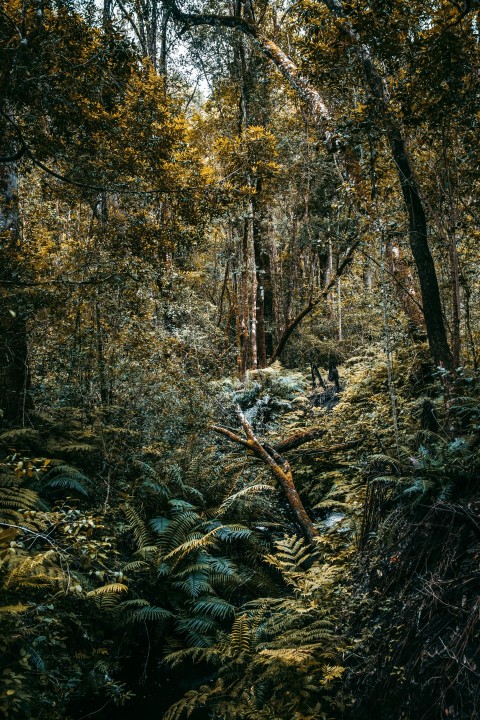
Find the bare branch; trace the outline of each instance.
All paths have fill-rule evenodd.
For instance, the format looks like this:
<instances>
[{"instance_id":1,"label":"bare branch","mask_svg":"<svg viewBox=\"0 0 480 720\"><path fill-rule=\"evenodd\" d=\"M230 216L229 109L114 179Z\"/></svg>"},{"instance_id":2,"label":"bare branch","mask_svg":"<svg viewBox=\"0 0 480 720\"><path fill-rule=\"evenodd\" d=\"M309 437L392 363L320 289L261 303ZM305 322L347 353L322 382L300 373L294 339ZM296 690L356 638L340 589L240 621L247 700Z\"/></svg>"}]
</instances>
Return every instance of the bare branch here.
<instances>
[{"instance_id":1,"label":"bare branch","mask_svg":"<svg viewBox=\"0 0 480 720\"><path fill-rule=\"evenodd\" d=\"M359 245L361 241L357 241L349 248L344 259L339 266L336 273L332 277L325 287L317 297L312 299L308 303L289 324L282 334L268 362L269 365L273 364L279 357L283 351L291 335L305 317L323 300L327 297L330 291L352 260L354 251Z\"/></svg>"},{"instance_id":2,"label":"bare branch","mask_svg":"<svg viewBox=\"0 0 480 720\"><path fill-rule=\"evenodd\" d=\"M212 430L245 447L253 452L255 456L268 466L274 476L278 481L297 522L307 538L312 544L319 533L307 513L299 496L294 483L291 468L287 460L281 457L276 449L259 442L255 435L252 427L245 417L238 405L235 410L245 433L246 439L226 428L213 425Z\"/></svg>"}]
</instances>

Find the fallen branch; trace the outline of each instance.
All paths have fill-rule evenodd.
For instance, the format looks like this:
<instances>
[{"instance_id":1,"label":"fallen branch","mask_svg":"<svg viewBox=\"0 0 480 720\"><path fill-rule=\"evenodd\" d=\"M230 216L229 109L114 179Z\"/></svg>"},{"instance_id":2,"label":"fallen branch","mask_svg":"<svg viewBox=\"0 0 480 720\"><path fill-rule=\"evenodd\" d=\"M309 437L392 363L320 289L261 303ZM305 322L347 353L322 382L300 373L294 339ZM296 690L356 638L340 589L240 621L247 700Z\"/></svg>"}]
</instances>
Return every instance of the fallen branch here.
<instances>
[{"instance_id":1,"label":"fallen branch","mask_svg":"<svg viewBox=\"0 0 480 720\"><path fill-rule=\"evenodd\" d=\"M245 433L245 438L226 428L218 426L211 427L214 431L243 446L249 450L269 468L274 476L278 481L282 489L295 518L309 542L314 544L315 538L319 535L305 509L294 484L291 467L288 462L281 456L276 448L261 444L255 435L253 429L244 416L238 405L235 410Z\"/></svg>"},{"instance_id":2,"label":"fallen branch","mask_svg":"<svg viewBox=\"0 0 480 720\"><path fill-rule=\"evenodd\" d=\"M289 437L274 446L275 452L280 453L285 452L296 448L306 443L323 435L325 431L318 428L311 430L298 433Z\"/></svg>"}]
</instances>

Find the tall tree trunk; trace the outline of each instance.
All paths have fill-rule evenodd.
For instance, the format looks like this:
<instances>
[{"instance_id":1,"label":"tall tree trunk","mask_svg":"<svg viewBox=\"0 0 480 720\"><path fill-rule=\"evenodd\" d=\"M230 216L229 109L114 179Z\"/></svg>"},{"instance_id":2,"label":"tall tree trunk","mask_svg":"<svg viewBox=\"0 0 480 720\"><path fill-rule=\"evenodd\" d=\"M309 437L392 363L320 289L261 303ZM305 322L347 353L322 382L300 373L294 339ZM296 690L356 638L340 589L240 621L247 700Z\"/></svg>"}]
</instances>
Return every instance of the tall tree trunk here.
<instances>
[{"instance_id":1,"label":"tall tree trunk","mask_svg":"<svg viewBox=\"0 0 480 720\"><path fill-rule=\"evenodd\" d=\"M112 0L103 0L103 5L102 22L104 29L111 23L112 15Z\"/></svg>"},{"instance_id":2,"label":"tall tree trunk","mask_svg":"<svg viewBox=\"0 0 480 720\"><path fill-rule=\"evenodd\" d=\"M261 199L262 181L259 177L256 181L256 192L252 199L253 229L253 238L256 270L257 290L256 294L257 350L257 367L262 368L266 367L267 359L267 344L266 315L271 321L271 309L272 305L270 268L268 254L264 248L263 227L261 215Z\"/></svg>"},{"instance_id":3,"label":"tall tree trunk","mask_svg":"<svg viewBox=\"0 0 480 720\"><path fill-rule=\"evenodd\" d=\"M28 310L19 292L15 291L14 280L22 269L18 267L17 255L20 230L18 191L18 169L16 163L0 164L0 249L2 256L0 275L0 408L6 422L24 424L26 409L32 405L29 395L29 379L27 333L27 322Z\"/></svg>"},{"instance_id":4,"label":"tall tree trunk","mask_svg":"<svg viewBox=\"0 0 480 720\"><path fill-rule=\"evenodd\" d=\"M240 336L239 353L240 361L239 365L240 373L240 377L244 377L248 364L249 335L248 328L249 324L248 281L249 272L248 271L248 220L244 219L239 255L241 267L240 298L239 306L240 314Z\"/></svg>"},{"instance_id":5,"label":"tall tree trunk","mask_svg":"<svg viewBox=\"0 0 480 720\"><path fill-rule=\"evenodd\" d=\"M166 77L167 73L167 32L168 24L170 17L170 13L168 9L164 9L162 16L160 36L160 49L158 63L158 72Z\"/></svg>"},{"instance_id":6,"label":"tall tree trunk","mask_svg":"<svg viewBox=\"0 0 480 720\"><path fill-rule=\"evenodd\" d=\"M257 299L258 283L256 261L254 243L254 232L253 228L254 224L254 216L253 203L250 203L250 216L248 219L248 253L249 275L250 311L249 334L249 347L250 353L249 368L256 369L258 365L257 342Z\"/></svg>"},{"instance_id":7,"label":"tall tree trunk","mask_svg":"<svg viewBox=\"0 0 480 720\"><path fill-rule=\"evenodd\" d=\"M338 338L339 342L343 342L343 327L342 306L341 283L341 279L339 276L337 279L337 316Z\"/></svg>"},{"instance_id":8,"label":"tall tree trunk","mask_svg":"<svg viewBox=\"0 0 480 720\"><path fill-rule=\"evenodd\" d=\"M388 137L392 153L397 169L403 196L409 219L409 238L410 246L417 270L421 291L425 322L430 349L434 362L447 368L452 368L452 354L449 347L443 316L440 294L436 272L433 260L427 240L427 223L425 211L406 150L403 138L399 130L392 127L388 132Z\"/></svg>"},{"instance_id":9,"label":"tall tree trunk","mask_svg":"<svg viewBox=\"0 0 480 720\"><path fill-rule=\"evenodd\" d=\"M95 317L96 343L97 366L99 379L101 403L105 406L109 404L109 388L108 384L105 358L104 351L103 332L100 303L97 297L94 304Z\"/></svg>"},{"instance_id":10,"label":"tall tree trunk","mask_svg":"<svg viewBox=\"0 0 480 720\"><path fill-rule=\"evenodd\" d=\"M452 184L452 180L448 158L447 143L445 127L442 127L442 147L446 189L446 193L448 201L448 223L447 239L449 252L450 266L450 272L452 295L452 334L451 341L454 368L458 368L461 364L461 331L460 333L461 313L460 275L456 231L456 218L454 198Z\"/></svg>"}]
</instances>

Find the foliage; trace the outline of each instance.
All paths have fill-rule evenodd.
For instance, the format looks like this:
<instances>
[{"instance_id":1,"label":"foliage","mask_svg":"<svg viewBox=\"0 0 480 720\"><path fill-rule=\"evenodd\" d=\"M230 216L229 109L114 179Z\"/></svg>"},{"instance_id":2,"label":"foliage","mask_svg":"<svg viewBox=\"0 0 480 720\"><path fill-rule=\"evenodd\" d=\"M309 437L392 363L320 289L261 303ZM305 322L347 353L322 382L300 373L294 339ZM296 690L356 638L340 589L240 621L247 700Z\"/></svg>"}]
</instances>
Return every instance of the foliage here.
<instances>
[{"instance_id":1,"label":"foliage","mask_svg":"<svg viewBox=\"0 0 480 720\"><path fill-rule=\"evenodd\" d=\"M478 718L478 604L480 421L478 358L478 107L479 16L477 2L335 1L205 3L207 16L191 16L180 30L172 0L111 3L6 0L0 9L0 593L0 714L9 720L65 720L127 718L277 720ZM232 444L211 429L221 424L229 437L238 431L237 403L271 460L288 469L314 530L308 545L270 468L245 444ZM415 243L420 237L432 258L422 269L438 282L440 319L454 362L432 365L430 310ZM328 378L335 363L340 374L340 391ZM268 364L292 328L278 361ZM183 9L201 14L201 2Z\"/></svg>"},{"instance_id":2,"label":"foliage","mask_svg":"<svg viewBox=\"0 0 480 720\"><path fill-rule=\"evenodd\" d=\"M278 570L283 581L291 590L292 595L252 600L239 609L229 635L221 634L216 644L203 651L175 651L168 654L166 661L169 665L176 665L190 659L212 663L217 669L215 684L192 691L170 708L165 715L166 720L176 720L184 715L189 716L196 707L203 706L210 708L211 716L221 718L265 718L274 716L280 718L302 717L312 711L320 717L327 717L324 710L328 705L328 692L335 680L342 676L344 668L333 663L339 655L338 639L334 631L334 617L325 609L334 576L315 564L314 558L301 539L295 536L276 542L276 553L266 557L266 561Z\"/></svg>"}]
</instances>

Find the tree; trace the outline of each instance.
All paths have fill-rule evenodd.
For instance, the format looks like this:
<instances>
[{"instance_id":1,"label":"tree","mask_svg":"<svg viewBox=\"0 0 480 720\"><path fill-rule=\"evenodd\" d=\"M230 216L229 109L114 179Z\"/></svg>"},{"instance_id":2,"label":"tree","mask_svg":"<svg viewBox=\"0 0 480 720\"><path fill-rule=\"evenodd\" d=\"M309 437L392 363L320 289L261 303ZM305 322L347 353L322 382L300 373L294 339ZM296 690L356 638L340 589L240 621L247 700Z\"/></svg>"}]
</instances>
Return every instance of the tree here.
<instances>
[{"instance_id":1,"label":"tree","mask_svg":"<svg viewBox=\"0 0 480 720\"><path fill-rule=\"evenodd\" d=\"M365 90L380 112L392 159L395 165L408 219L410 247L415 263L420 286L428 339L433 360L438 364L451 367L452 357L447 338L436 271L428 242L427 214L419 185L413 169L411 156L408 152L400 121L392 110L387 78L381 72L381 60L376 57L369 37L356 29L349 10L338 0L324 0L339 39L354 52L362 72ZM250 37L260 52L271 60L307 104L320 133L344 158L344 170L349 178L354 176L355 161L345 151L341 137L332 140L330 129L335 120L326 100L301 72L297 66L265 32L258 24L253 23L251 18L214 14L195 14L181 11L173 0L165 1L175 21L189 28L202 25L235 29ZM454 24L460 24L470 9L468 5L464 11L458 10L454 20ZM432 17L437 21L438 17L432 9ZM357 11L359 15L363 12L363 8ZM444 17L439 17L440 22L444 22Z\"/></svg>"},{"instance_id":2,"label":"tree","mask_svg":"<svg viewBox=\"0 0 480 720\"><path fill-rule=\"evenodd\" d=\"M50 179L49 191L72 202L86 202L91 208L90 228L106 243L108 238L107 221L110 213L113 229L118 229L123 214L123 230L116 238L127 235L132 247L141 239L143 254L155 232L161 199L152 203L150 199L173 193L171 221L163 221L162 233L148 249L159 266L178 243L185 244L186 231L176 221L202 224L196 212L197 202L187 203L186 198L195 198L195 190L185 190L185 186L200 186L198 157L187 148L185 123L177 103L165 96L163 79L157 75L148 61L138 62L127 40L107 24L103 31L93 27L81 16L53 2L46 4L38 14L36 3L28 3L22 12L15 3L6 5L0 16L2 66L0 88L3 111L0 119L3 139L0 180L2 245L3 259L1 320L3 339L0 373L2 380L0 404L8 421L17 421L24 417L30 402L28 395L29 380L27 330L34 323L36 272L46 267L28 267L29 245L24 241L18 204L19 194L26 185L22 179L27 173L39 172ZM97 302L96 311L98 369L104 367L101 337L101 308ZM137 198L135 211L125 223L128 199ZM102 400L107 398L106 381L102 381Z\"/></svg>"}]
</instances>

